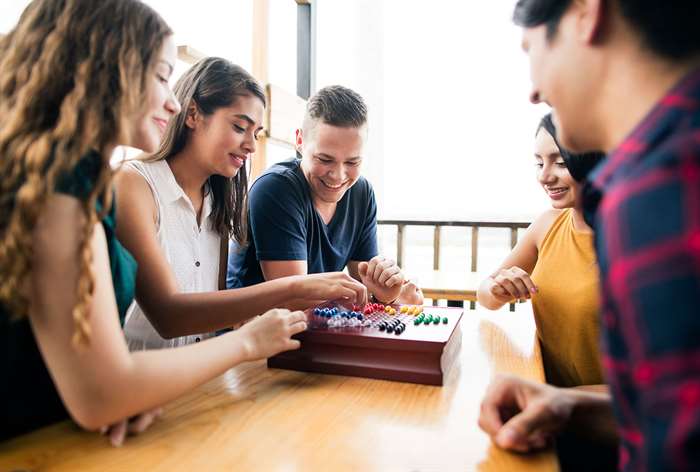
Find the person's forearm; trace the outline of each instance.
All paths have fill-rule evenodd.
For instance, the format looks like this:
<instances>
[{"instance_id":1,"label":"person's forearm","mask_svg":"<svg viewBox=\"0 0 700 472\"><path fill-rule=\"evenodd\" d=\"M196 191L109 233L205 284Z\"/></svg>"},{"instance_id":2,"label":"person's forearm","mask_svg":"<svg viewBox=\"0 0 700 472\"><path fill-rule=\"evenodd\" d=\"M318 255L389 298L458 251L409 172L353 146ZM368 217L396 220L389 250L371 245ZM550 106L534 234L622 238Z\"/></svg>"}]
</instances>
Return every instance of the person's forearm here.
<instances>
[{"instance_id":1,"label":"person's forearm","mask_svg":"<svg viewBox=\"0 0 700 472\"><path fill-rule=\"evenodd\" d=\"M249 354L243 340L238 332L233 332L199 343L177 348L136 352L131 354L128 362L120 368L109 372L105 377L94 379L91 395L85 395L79 406L82 411L74 412L74 417L85 427L94 429L163 405L177 398L198 386L223 373L233 366L248 360Z\"/></svg>"},{"instance_id":2,"label":"person's forearm","mask_svg":"<svg viewBox=\"0 0 700 472\"><path fill-rule=\"evenodd\" d=\"M617 426L614 417L611 396L606 386L585 386L567 389L574 400L574 408L566 429L571 433L595 439L599 441L612 444L618 441Z\"/></svg>"},{"instance_id":3,"label":"person's forearm","mask_svg":"<svg viewBox=\"0 0 700 472\"><path fill-rule=\"evenodd\" d=\"M285 277L247 287L204 293L178 293L161 297L148 296L147 301L137 293L137 300L158 333L166 339L176 337L209 332L230 327L273 308L287 307L292 304L298 305L297 301L302 295L296 278Z\"/></svg>"}]
</instances>

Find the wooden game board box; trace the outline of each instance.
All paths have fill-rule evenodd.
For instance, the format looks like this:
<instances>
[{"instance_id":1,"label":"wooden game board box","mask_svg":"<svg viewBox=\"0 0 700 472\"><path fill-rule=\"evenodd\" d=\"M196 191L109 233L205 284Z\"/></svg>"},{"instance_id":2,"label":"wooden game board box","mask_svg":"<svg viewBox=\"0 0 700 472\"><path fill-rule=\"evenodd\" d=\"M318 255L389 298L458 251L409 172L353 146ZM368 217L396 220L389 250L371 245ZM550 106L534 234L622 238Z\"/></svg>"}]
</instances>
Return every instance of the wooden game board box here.
<instances>
[{"instance_id":1,"label":"wooden game board box","mask_svg":"<svg viewBox=\"0 0 700 472\"><path fill-rule=\"evenodd\" d=\"M411 317L406 316L406 330L400 335L385 332L373 327L351 327L337 328L315 327L312 322L308 331L293 336L301 342L301 349L284 352L268 359L267 367L319 373L362 377L442 386L457 358L461 344L460 321L463 313L462 308L426 307L424 312L448 318L447 324L414 325Z\"/></svg>"}]
</instances>

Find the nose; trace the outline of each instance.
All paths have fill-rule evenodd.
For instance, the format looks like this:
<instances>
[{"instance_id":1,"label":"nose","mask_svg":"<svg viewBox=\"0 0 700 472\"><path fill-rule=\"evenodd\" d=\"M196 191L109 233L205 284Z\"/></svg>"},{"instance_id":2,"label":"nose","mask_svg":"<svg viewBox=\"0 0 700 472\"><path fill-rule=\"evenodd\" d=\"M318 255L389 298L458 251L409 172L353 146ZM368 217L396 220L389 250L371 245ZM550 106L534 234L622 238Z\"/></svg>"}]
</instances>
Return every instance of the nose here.
<instances>
[{"instance_id":1,"label":"nose","mask_svg":"<svg viewBox=\"0 0 700 472\"><path fill-rule=\"evenodd\" d=\"M347 177L347 173L344 166L343 162L338 162L331 170L328 175L340 181L338 183L345 181Z\"/></svg>"},{"instance_id":2,"label":"nose","mask_svg":"<svg viewBox=\"0 0 700 472\"><path fill-rule=\"evenodd\" d=\"M242 144L242 148L249 154L253 154L256 150L256 140L255 136L253 132L248 132L245 134L245 138Z\"/></svg>"},{"instance_id":3,"label":"nose","mask_svg":"<svg viewBox=\"0 0 700 472\"><path fill-rule=\"evenodd\" d=\"M173 91L171 89L169 95L166 100L165 105L165 109L172 115L177 115L181 110L181 106Z\"/></svg>"},{"instance_id":4,"label":"nose","mask_svg":"<svg viewBox=\"0 0 700 472\"><path fill-rule=\"evenodd\" d=\"M543 185L548 184L553 184L556 180L556 175L552 171L551 166L545 163L543 167L540 171L538 177L539 182Z\"/></svg>"}]
</instances>

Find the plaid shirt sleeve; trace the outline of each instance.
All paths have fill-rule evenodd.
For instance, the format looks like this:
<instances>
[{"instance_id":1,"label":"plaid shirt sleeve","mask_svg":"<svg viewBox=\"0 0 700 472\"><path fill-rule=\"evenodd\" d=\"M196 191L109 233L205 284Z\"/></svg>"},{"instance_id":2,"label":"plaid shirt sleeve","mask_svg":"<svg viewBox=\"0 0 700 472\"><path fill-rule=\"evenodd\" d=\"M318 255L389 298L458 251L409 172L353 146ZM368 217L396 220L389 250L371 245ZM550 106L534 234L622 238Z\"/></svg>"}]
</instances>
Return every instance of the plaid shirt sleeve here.
<instances>
[{"instance_id":1,"label":"plaid shirt sleeve","mask_svg":"<svg viewBox=\"0 0 700 472\"><path fill-rule=\"evenodd\" d=\"M596 173L584 191L584 210L596 232L596 246L601 271L604 362L612 393L621 436L620 467L626 470L700 470L700 72L686 80L668 95Z\"/></svg>"}]
</instances>

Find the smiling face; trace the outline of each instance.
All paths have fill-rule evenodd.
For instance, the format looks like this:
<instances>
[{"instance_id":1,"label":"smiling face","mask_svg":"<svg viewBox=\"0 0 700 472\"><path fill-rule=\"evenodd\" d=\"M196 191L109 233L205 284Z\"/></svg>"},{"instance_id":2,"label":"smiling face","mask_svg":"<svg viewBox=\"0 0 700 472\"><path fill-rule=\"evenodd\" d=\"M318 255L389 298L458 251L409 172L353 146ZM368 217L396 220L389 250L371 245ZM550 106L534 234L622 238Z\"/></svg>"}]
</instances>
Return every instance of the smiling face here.
<instances>
[{"instance_id":1,"label":"smiling face","mask_svg":"<svg viewBox=\"0 0 700 472\"><path fill-rule=\"evenodd\" d=\"M561 209L574 207L578 190L578 185L570 174L562 157L560 151L551 135L544 128L540 128L536 136L534 158L535 156L536 173L538 181L542 186L549 198L553 208Z\"/></svg>"},{"instance_id":2,"label":"smiling face","mask_svg":"<svg viewBox=\"0 0 700 472\"><path fill-rule=\"evenodd\" d=\"M128 145L142 150L146 152L156 152L164 134L169 120L180 111L180 106L170 87L169 82L177 56L177 50L172 36L168 36L164 41L153 72L146 80L147 88L146 96L147 106L140 116L132 120L133 126L129 133L131 137Z\"/></svg>"},{"instance_id":3,"label":"smiling face","mask_svg":"<svg viewBox=\"0 0 700 472\"><path fill-rule=\"evenodd\" d=\"M297 132L297 148L302 154L301 168L309 184L315 204L335 204L341 200L347 190L354 185L360 176L362 160L362 153L366 136L366 126L359 127L338 127L319 122L309 129L308 136L303 136L301 130Z\"/></svg>"},{"instance_id":4,"label":"smiling face","mask_svg":"<svg viewBox=\"0 0 700 472\"><path fill-rule=\"evenodd\" d=\"M219 175L229 178L235 177L239 170L244 167L246 162L255 151L258 133L262 130L262 125L264 105L258 97L248 94L237 96L232 106L217 108L210 116L204 116L199 112L191 112L187 119L187 125L191 131L187 146L196 151L194 154L199 161L199 165L210 175Z\"/></svg>"}]
</instances>

